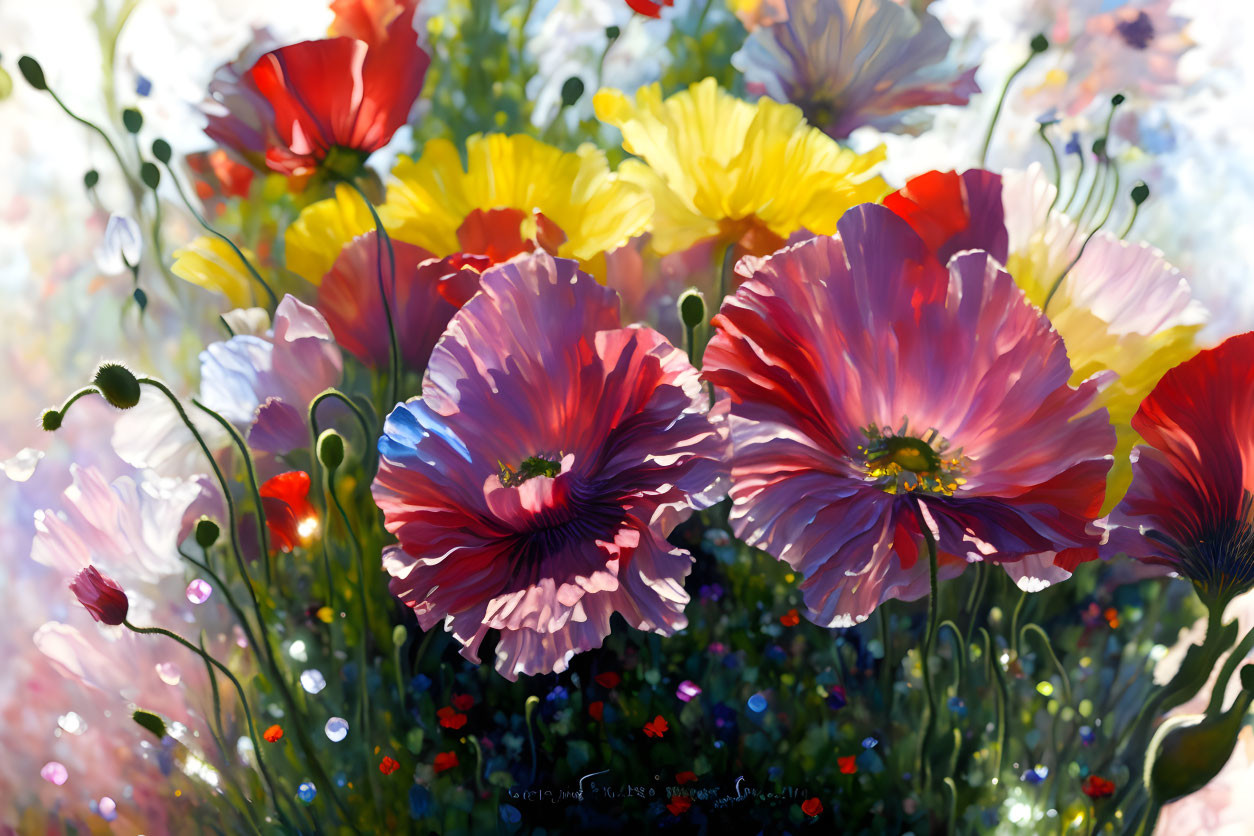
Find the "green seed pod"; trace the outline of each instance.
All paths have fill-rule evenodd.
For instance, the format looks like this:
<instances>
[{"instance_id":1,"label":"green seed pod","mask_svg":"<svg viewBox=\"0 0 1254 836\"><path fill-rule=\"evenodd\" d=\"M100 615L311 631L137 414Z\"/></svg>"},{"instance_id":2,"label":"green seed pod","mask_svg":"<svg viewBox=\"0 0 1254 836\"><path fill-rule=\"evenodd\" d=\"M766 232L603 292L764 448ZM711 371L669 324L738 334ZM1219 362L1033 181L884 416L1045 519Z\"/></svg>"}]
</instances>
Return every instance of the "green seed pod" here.
<instances>
[{"instance_id":1,"label":"green seed pod","mask_svg":"<svg viewBox=\"0 0 1254 836\"><path fill-rule=\"evenodd\" d=\"M48 89L41 65L33 58L29 56L22 56L18 62L18 66L21 73L28 83L35 89L41 91L45 91Z\"/></svg>"},{"instance_id":2,"label":"green seed pod","mask_svg":"<svg viewBox=\"0 0 1254 836\"><path fill-rule=\"evenodd\" d=\"M137 405L140 399L140 386L134 374L124 366L116 363L104 363L97 370L94 380L94 384L109 403L119 409L128 409Z\"/></svg>"},{"instance_id":3,"label":"green seed pod","mask_svg":"<svg viewBox=\"0 0 1254 836\"><path fill-rule=\"evenodd\" d=\"M196 543L203 549L211 548L216 542L220 533L220 529L217 523L207 517L203 517L197 521L194 534Z\"/></svg>"},{"instance_id":4,"label":"green seed pod","mask_svg":"<svg viewBox=\"0 0 1254 836\"><path fill-rule=\"evenodd\" d=\"M701 293L694 289L689 289L680 296L678 303L680 318L686 328L696 328L706 320L706 308L704 299Z\"/></svg>"},{"instance_id":5,"label":"green seed pod","mask_svg":"<svg viewBox=\"0 0 1254 836\"><path fill-rule=\"evenodd\" d=\"M319 460L328 471L335 471L343 461L345 450L344 438L332 428L322 432L318 438L317 449Z\"/></svg>"},{"instance_id":6,"label":"green seed pod","mask_svg":"<svg viewBox=\"0 0 1254 836\"><path fill-rule=\"evenodd\" d=\"M44 430L52 433L62 427L63 415L60 411L53 409L46 409L41 416L41 425Z\"/></svg>"}]
</instances>

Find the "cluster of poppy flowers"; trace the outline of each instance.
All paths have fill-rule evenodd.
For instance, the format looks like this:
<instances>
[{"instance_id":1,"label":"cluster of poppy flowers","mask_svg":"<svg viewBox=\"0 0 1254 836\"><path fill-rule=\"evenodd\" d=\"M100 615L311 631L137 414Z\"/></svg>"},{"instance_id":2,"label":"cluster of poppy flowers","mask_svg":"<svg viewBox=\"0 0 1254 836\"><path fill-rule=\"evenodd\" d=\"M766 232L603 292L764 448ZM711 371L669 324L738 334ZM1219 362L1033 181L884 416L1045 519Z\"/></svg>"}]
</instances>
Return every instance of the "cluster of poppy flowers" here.
<instances>
[{"instance_id":1,"label":"cluster of poppy flowers","mask_svg":"<svg viewBox=\"0 0 1254 836\"><path fill-rule=\"evenodd\" d=\"M342 380L346 353L367 369L422 383L370 435L379 455L370 490L392 542L378 556L392 592L427 632L443 627L473 664L493 632L495 670L508 679L568 670L575 656L603 645L616 613L632 628L669 637L685 628L693 554L669 541L678 524L729 499L729 524L739 540L790 565L805 606L779 616L780 626L854 627L888 599L917 600L975 563L996 563L1026 592L1063 581L1083 562L1125 554L1188 578L1213 610L1254 585L1254 332L1195 354L1199 314L1181 277L1151 247L1127 243L1055 210L1061 193L1038 172L925 172L894 192L874 173L884 148L857 154L835 141L861 125L885 126L916 105L964 101L974 90L973 69L939 81L924 71L938 27L912 28L896 46L918 63L902 67L895 99L873 84L803 92L804 16L757 30L742 52L747 78L768 97L742 102L708 78L664 99L658 86L595 94L596 118L618 129L630 159L616 169L591 145L568 153L526 136L476 135L462 149L440 138L397 163L378 209L361 185L367 160L406 123L430 61L414 34L415 3L401 0L380 17L339 17L331 38L275 48L218 85L208 133L236 158L208 158L223 194L248 195L252 166L284 174L294 188L326 189L284 232L285 268L308 284L265 310L224 315L233 336L202 353L201 398L258 451L280 457L307 448L319 395ZM258 487L260 553L296 552L320 534L307 471L276 473ZM251 252L205 237L177 253L173 272L243 307L268 288ZM124 377L96 381L108 401L131 410L114 443L150 465L168 439ZM129 601L119 585L87 565L70 587L97 622L125 625ZM679 301L682 340L644 277L673 271L696 286ZM475 700L461 693L435 712L442 729L462 730ZM908 12L886 0L874 12L891 31ZM644 738L664 739L671 725L661 713L639 727ZM1113 794L1111 782L1089 775L1082 791L1096 799ZM434 756L436 774L459 765L455 751ZM666 810L680 816L693 801L676 793ZM686 679L675 693L686 703L702 690ZM611 692L619 674L600 672L595 685ZM855 756L838 757L840 774L857 773ZM800 810L817 818L824 805L811 797ZM377 769L389 776L400 764L384 755ZM832 686L827 704L845 704L844 689ZM604 699L586 708L601 723Z\"/></svg>"}]
</instances>

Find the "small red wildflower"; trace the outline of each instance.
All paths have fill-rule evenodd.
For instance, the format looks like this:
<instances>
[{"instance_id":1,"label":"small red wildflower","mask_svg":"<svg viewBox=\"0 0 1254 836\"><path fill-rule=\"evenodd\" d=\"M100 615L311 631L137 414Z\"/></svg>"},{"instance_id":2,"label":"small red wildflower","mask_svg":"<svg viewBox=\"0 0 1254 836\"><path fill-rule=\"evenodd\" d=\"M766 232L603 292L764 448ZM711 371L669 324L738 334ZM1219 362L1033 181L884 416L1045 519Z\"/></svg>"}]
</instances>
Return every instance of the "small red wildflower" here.
<instances>
[{"instance_id":1,"label":"small red wildflower","mask_svg":"<svg viewBox=\"0 0 1254 836\"><path fill-rule=\"evenodd\" d=\"M843 756L837 758L839 770L842 774L853 774L857 772L856 756Z\"/></svg>"},{"instance_id":2,"label":"small red wildflower","mask_svg":"<svg viewBox=\"0 0 1254 836\"><path fill-rule=\"evenodd\" d=\"M782 625L788 627L792 627L797 626L800 622L800 616L797 609L794 608L789 610L785 615L781 616L779 620Z\"/></svg>"},{"instance_id":3,"label":"small red wildflower","mask_svg":"<svg viewBox=\"0 0 1254 836\"><path fill-rule=\"evenodd\" d=\"M475 703L474 696L467 694L457 694L452 697L451 703L459 712L466 712L470 710Z\"/></svg>"},{"instance_id":4,"label":"small red wildflower","mask_svg":"<svg viewBox=\"0 0 1254 836\"><path fill-rule=\"evenodd\" d=\"M266 729L263 734L264 740L271 743L275 743L282 738L284 734L283 730L280 725L275 724Z\"/></svg>"},{"instance_id":5,"label":"small red wildflower","mask_svg":"<svg viewBox=\"0 0 1254 836\"><path fill-rule=\"evenodd\" d=\"M456 752L449 752L439 753L435 756L433 764L434 772L439 773L451 769L460 765Z\"/></svg>"},{"instance_id":6,"label":"small red wildflower","mask_svg":"<svg viewBox=\"0 0 1254 836\"><path fill-rule=\"evenodd\" d=\"M385 775L390 775L398 770L400 766L399 762L389 756L384 756L378 767L380 772Z\"/></svg>"},{"instance_id":7,"label":"small red wildflower","mask_svg":"<svg viewBox=\"0 0 1254 836\"><path fill-rule=\"evenodd\" d=\"M589 714L596 722L601 722L603 718L604 708L604 702L599 700L589 704L588 709Z\"/></svg>"},{"instance_id":8,"label":"small red wildflower","mask_svg":"<svg viewBox=\"0 0 1254 836\"><path fill-rule=\"evenodd\" d=\"M467 724L467 718L465 714L457 713L452 707L445 707L437 710L437 716L442 727L455 730L461 728Z\"/></svg>"},{"instance_id":9,"label":"small red wildflower","mask_svg":"<svg viewBox=\"0 0 1254 836\"><path fill-rule=\"evenodd\" d=\"M676 778L677 783L682 786L697 780L697 775L691 771L685 771L677 773Z\"/></svg>"},{"instance_id":10,"label":"small red wildflower","mask_svg":"<svg viewBox=\"0 0 1254 836\"><path fill-rule=\"evenodd\" d=\"M667 810L673 815L678 816L690 809L692 805L692 801L689 797L681 795L674 795L671 799L667 806Z\"/></svg>"},{"instance_id":11,"label":"small red wildflower","mask_svg":"<svg viewBox=\"0 0 1254 836\"><path fill-rule=\"evenodd\" d=\"M614 689L621 681L621 677L618 673L612 672L605 672L595 676L594 681L603 688L610 689Z\"/></svg>"},{"instance_id":12,"label":"small red wildflower","mask_svg":"<svg viewBox=\"0 0 1254 836\"><path fill-rule=\"evenodd\" d=\"M1082 790L1085 795L1092 799L1097 799L1109 797L1115 792L1115 786L1114 782L1094 774L1085 778L1082 784Z\"/></svg>"},{"instance_id":13,"label":"small red wildflower","mask_svg":"<svg viewBox=\"0 0 1254 836\"><path fill-rule=\"evenodd\" d=\"M659 714L655 719L645 724L644 728L645 736L661 738L669 729L668 722Z\"/></svg>"},{"instance_id":14,"label":"small red wildflower","mask_svg":"<svg viewBox=\"0 0 1254 836\"><path fill-rule=\"evenodd\" d=\"M803 813L810 817L817 817L822 813L824 808L819 798L813 797L801 803L801 808Z\"/></svg>"}]
</instances>

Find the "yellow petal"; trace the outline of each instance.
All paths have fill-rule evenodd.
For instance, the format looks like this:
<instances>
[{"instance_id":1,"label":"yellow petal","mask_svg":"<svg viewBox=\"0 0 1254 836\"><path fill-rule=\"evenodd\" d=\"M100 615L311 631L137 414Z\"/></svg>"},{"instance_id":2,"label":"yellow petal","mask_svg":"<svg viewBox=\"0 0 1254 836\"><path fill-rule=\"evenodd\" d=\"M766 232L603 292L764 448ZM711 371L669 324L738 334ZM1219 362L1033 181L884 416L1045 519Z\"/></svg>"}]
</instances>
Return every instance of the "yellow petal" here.
<instances>
[{"instance_id":1,"label":"yellow petal","mask_svg":"<svg viewBox=\"0 0 1254 836\"><path fill-rule=\"evenodd\" d=\"M313 203L303 209L296 221L285 232L286 265L288 269L317 286L334 264L344 246L354 238L375 229L374 222L362 198L348 186L338 185L334 197Z\"/></svg>"},{"instance_id":2,"label":"yellow petal","mask_svg":"<svg viewBox=\"0 0 1254 836\"><path fill-rule=\"evenodd\" d=\"M240 258L228 244L217 237L201 236L192 241L188 246L175 251L171 272L186 281L211 291L225 295L232 307L241 308L253 304L254 300L252 276ZM255 265L256 259L253 253L246 248L241 247L244 256Z\"/></svg>"}]
</instances>

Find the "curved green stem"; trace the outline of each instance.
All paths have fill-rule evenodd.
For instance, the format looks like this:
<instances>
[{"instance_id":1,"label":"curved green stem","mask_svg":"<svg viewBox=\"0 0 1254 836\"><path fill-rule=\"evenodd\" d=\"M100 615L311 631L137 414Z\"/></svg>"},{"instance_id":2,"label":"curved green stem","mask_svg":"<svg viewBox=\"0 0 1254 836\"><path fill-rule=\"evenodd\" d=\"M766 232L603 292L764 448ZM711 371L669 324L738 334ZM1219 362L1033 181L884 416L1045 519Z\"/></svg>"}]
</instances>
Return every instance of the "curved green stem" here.
<instances>
[{"instance_id":1,"label":"curved green stem","mask_svg":"<svg viewBox=\"0 0 1254 836\"><path fill-rule=\"evenodd\" d=\"M1012 614L1010 636L1012 653L1013 659L1018 659L1020 655L1019 634L1019 624L1028 595L1027 590L1020 590L1020 594Z\"/></svg>"},{"instance_id":2,"label":"curved green stem","mask_svg":"<svg viewBox=\"0 0 1254 836\"><path fill-rule=\"evenodd\" d=\"M186 194L178 177L168 162L164 162L165 167L169 174L182 201L199 224L208 232L226 243L240 260L251 276L263 289L266 293L272 308L278 308L278 299L274 291L250 260L246 257L240 247L235 244L233 240L212 226L195 207Z\"/></svg>"},{"instance_id":3,"label":"curved green stem","mask_svg":"<svg viewBox=\"0 0 1254 836\"><path fill-rule=\"evenodd\" d=\"M1000 663L994 656L994 647L991 636L985 627L979 628L984 644L986 666L991 667L997 689L997 709L996 713L997 743L997 753L995 757L992 778L994 783L1000 783L1001 768L1005 752L1007 737L1007 711L1009 699L1006 685Z\"/></svg>"},{"instance_id":4,"label":"curved green stem","mask_svg":"<svg viewBox=\"0 0 1254 836\"><path fill-rule=\"evenodd\" d=\"M928 555L930 584L928 602L928 617L922 659L922 678L927 714L919 745L918 760L919 773L922 777L922 789L927 792L930 781L930 763L928 752L938 713L931 671L931 662L938 630L939 612L939 592L937 543L917 499L914 505L914 511L920 530L923 534Z\"/></svg>"},{"instance_id":5,"label":"curved green stem","mask_svg":"<svg viewBox=\"0 0 1254 836\"><path fill-rule=\"evenodd\" d=\"M1228 656L1213 686L1211 697L1205 714L1212 715L1217 714L1223 710L1223 705L1228 683L1236 670L1254 648L1254 629L1250 629Z\"/></svg>"},{"instance_id":6,"label":"curved green stem","mask_svg":"<svg viewBox=\"0 0 1254 836\"><path fill-rule=\"evenodd\" d=\"M955 669L955 677L953 685L955 696L959 693L963 681L965 677L965 669L967 649L967 642L963 633L951 619L944 619L938 626L938 631L946 628L950 629L955 640L954 649Z\"/></svg>"},{"instance_id":7,"label":"curved green stem","mask_svg":"<svg viewBox=\"0 0 1254 836\"><path fill-rule=\"evenodd\" d=\"M1042 646L1058 673L1062 684L1064 701L1064 705L1070 705L1072 701L1072 692L1069 677L1065 669L1054 650L1047 634L1038 624L1030 623L1023 626L1020 631L1021 638L1030 632L1040 638Z\"/></svg>"},{"instance_id":8,"label":"curved green stem","mask_svg":"<svg viewBox=\"0 0 1254 836\"><path fill-rule=\"evenodd\" d=\"M532 762L532 766L530 782L529 786L534 786L537 773L538 764L532 719L533 712L535 708L539 703L539 698L533 695L528 697L525 703L525 723L527 730Z\"/></svg>"},{"instance_id":9,"label":"curved green stem","mask_svg":"<svg viewBox=\"0 0 1254 836\"><path fill-rule=\"evenodd\" d=\"M946 833L950 836L954 836L957 816L957 789L956 784L952 777L947 777L942 780L948 792L948 804L947 809L948 813L946 825Z\"/></svg>"},{"instance_id":10,"label":"curved green stem","mask_svg":"<svg viewBox=\"0 0 1254 836\"><path fill-rule=\"evenodd\" d=\"M242 685L231 670L211 655L172 631L159 627L138 627L125 620L124 625L134 633L161 635L171 639L202 658L206 664L217 668L229 679L235 688L243 708L247 724L260 770L270 792L276 809L280 816L285 816L279 806L280 795L264 760L260 738L257 733L251 710Z\"/></svg>"},{"instance_id":11,"label":"curved green stem","mask_svg":"<svg viewBox=\"0 0 1254 836\"><path fill-rule=\"evenodd\" d=\"M239 451L243 461L255 507L259 542L267 585L274 585L270 553L268 532L256 472L252 458L246 443L235 427L218 413L202 404L199 400L193 398L191 403L223 427Z\"/></svg>"},{"instance_id":12,"label":"curved green stem","mask_svg":"<svg viewBox=\"0 0 1254 836\"><path fill-rule=\"evenodd\" d=\"M344 403L353 413L362 429L365 441L368 446L375 433L369 420L359 406L340 390L333 387L331 387L318 394L310 403L308 411L311 426L315 427L315 442L318 428L316 416L317 408L324 402L330 399L336 399Z\"/></svg>"},{"instance_id":13,"label":"curved green stem","mask_svg":"<svg viewBox=\"0 0 1254 836\"><path fill-rule=\"evenodd\" d=\"M399 393L400 366L401 362L398 340L392 310L392 303L388 294L382 266L382 251L386 246L389 262L389 271L388 276L394 288L396 283L396 271L394 247L373 204L356 182L347 179L343 182L351 187L361 199L370 213L376 232L376 266L381 303L384 309L389 339L389 396L384 408L388 411L395 406Z\"/></svg>"},{"instance_id":14,"label":"curved green stem","mask_svg":"<svg viewBox=\"0 0 1254 836\"><path fill-rule=\"evenodd\" d=\"M1027 58L1011 72L1002 88L984 138L979 159L979 168L986 167L987 154L989 150L996 125L1000 117L1009 89L1015 80L1029 65L1039 53L1033 48Z\"/></svg>"},{"instance_id":15,"label":"curved green stem","mask_svg":"<svg viewBox=\"0 0 1254 836\"><path fill-rule=\"evenodd\" d=\"M1038 128L1038 133L1049 151L1054 174L1053 179L1053 183L1055 187L1055 195L1046 214L1047 219L1049 212L1052 212L1061 195L1061 167L1059 158L1055 147L1046 132L1047 124L1041 123Z\"/></svg>"}]
</instances>

